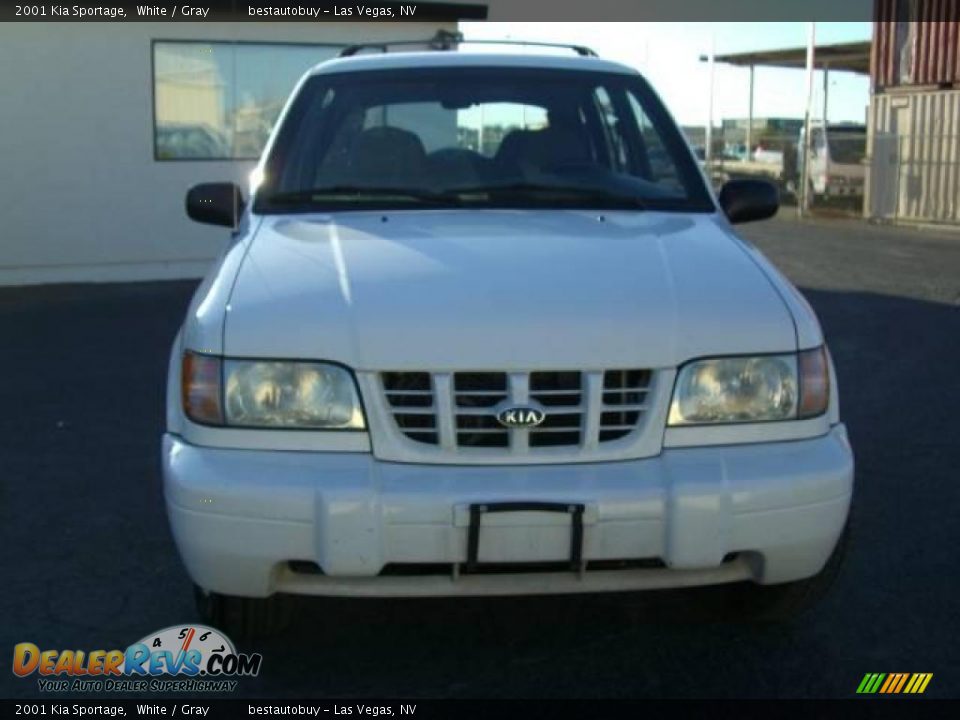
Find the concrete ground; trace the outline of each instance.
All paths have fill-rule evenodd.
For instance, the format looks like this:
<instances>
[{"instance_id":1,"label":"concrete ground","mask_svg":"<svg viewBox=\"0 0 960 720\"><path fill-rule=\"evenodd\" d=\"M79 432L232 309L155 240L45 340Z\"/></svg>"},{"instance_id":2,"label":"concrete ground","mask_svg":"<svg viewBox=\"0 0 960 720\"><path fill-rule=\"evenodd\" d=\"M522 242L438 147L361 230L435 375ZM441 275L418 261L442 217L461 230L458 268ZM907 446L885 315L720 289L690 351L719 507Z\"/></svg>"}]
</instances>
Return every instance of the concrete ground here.
<instances>
[{"instance_id":1,"label":"concrete ground","mask_svg":"<svg viewBox=\"0 0 960 720\"><path fill-rule=\"evenodd\" d=\"M304 604L291 631L245 650L264 653L262 676L240 683L240 696L649 697L850 697L865 672L933 672L928 696L960 696L958 587L960 479L960 235L869 226L857 221L780 219L742 229L803 289L822 321L837 363L843 412L856 453L858 525L848 563L834 590L815 612L790 627L729 625L705 621L702 609L719 602L716 591L652 594L632 614L610 598L564 599L381 601L316 600ZM195 619L189 581L176 555L163 510L158 460L167 351L195 283L172 282L97 286L83 285L0 290L0 438L0 650L10 659L14 642L30 641L44 648L121 648L154 630ZM0 696L37 696L36 679L21 680L0 667Z\"/></svg>"}]
</instances>

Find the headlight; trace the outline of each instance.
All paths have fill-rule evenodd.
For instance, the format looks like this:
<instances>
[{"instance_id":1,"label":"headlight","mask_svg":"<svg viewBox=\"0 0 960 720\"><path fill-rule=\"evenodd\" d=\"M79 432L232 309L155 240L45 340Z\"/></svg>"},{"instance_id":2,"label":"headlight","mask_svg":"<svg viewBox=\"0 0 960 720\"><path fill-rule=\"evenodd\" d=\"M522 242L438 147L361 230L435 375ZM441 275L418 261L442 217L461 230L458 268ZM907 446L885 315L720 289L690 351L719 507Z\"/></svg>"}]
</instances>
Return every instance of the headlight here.
<instances>
[{"instance_id":1,"label":"headlight","mask_svg":"<svg viewBox=\"0 0 960 720\"><path fill-rule=\"evenodd\" d=\"M338 366L328 364L226 360L224 366L225 388L225 418L228 425L264 427L292 427L342 429L362 429L364 425L363 413L352 377L346 370Z\"/></svg>"},{"instance_id":2,"label":"headlight","mask_svg":"<svg viewBox=\"0 0 960 720\"><path fill-rule=\"evenodd\" d=\"M190 418L198 422L239 427L333 429L364 429L365 423L362 408L353 378L345 368L327 363L231 360L186 353L183 364L184 410Z\"/></svg>"},{"instance_id":3,"label":"headlight","mask_svg":"<svg viewBox=\"0 0 960 720\"><path fill-rule=\"evenodd\" d=\"M671 426L779 421L813 417L826 411L829 398L829 382L825 351L823 347L797 354L770 356L718 358L694 361L684 366L678 374L667 424Z\"/></svg>"}]
</instances>

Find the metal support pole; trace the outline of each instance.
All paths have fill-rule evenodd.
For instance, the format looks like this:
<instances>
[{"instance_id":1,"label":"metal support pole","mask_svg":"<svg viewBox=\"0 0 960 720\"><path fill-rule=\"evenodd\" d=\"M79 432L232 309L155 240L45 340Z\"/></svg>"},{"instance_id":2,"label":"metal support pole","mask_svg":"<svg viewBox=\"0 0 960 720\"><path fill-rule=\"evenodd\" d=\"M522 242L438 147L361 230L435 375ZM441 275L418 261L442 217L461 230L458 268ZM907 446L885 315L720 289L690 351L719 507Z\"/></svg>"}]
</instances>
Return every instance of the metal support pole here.
<instances>
[{"instance_id":1,"label":"metal support pole","mask_svg":"<svg viewBox=\"0 0 960 720\"><path fill-rule=\"evenodd\" d=\"M479 106L479 127L478 150L481 155L484 153L484 143L485 123L484 112L485 106L482 102Z\"/></svg>"},{"instance_id":2,"label":"metal support pole","mask_svg":"<svg viewBox=\"0 0 960 720\"><path fill-rule=\"evenodd\" d=\"M806 61L807 83L807 99L804 123L804 141L800 149L802 160L802 171L800 181L801 201L798 206L798 211L801 216L807 213L810 207L809 172L811 141L811 127L815 54L815 22L809 22L809 28Z\"/></svg>"},{"instance_id":3,"label":"metal support pole","mask_svg":"<svg viewBox=\"0 0 960 720\"><path fill-rule=\"evenodd\" d=\"M748 124L746 134L747 160L753 161L753 136L754 114L754 77L755 67L751 64L749 67L749 96L748 119Z\"/></svg>"},{"instance_id":4,"label":"metal support pole","mask_svg":"<svg viewBox=\"0 0 960 720\"><path fill-rule=\"evenodd\" d=\"M825 144L829 142L829 138L827 130L828 116L828 94L829 68L825 63L823 71L823 106L822 119ZM825 152L825 177L829 180L830 169L829 160L829 152Z\"/></svg>"},{"instance_id":5,"label":"metal support pole","mask_svg":"<svg viewBox=\"0 0 960 720\"><path fill-rule=\"evenodd\" d=\"M829 84L829 65L824 64L823 73L823 92L824 96L823 103L823 114L822 116L824 127L826 127L828 120L828 106Z\"/></svg>"},{"instance_id":6,"label":"metal support pole","mask_svg":"<svg viewBox=\"0 0 960 720\"><path fill-rule=\"evenodd\" d=\"M714 37L711 37L710 51L708 56L709 78L708 113L708 119L705 136L705 163L708 174L712 179L713 133L714 106L715 64L715 46Z\"/></svg>"}]
</instances>

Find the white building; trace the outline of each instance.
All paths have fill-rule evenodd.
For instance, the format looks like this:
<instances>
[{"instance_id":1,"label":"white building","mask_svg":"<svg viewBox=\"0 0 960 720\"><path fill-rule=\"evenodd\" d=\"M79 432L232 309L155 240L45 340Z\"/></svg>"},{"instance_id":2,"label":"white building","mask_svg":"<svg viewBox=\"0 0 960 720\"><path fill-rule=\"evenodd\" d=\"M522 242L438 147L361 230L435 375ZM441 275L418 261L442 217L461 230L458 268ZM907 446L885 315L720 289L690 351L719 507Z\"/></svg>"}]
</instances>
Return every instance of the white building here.
<instances>
[{"instance_id":1,"label":"white building","mask_svg":"<svg viewBox=\"0 0 960 720\"><path fill-rule=\"evenodd\" d=\"M189 186L200 181L232 180L243 185L277 113L298 78L308 67L334 55L345 45L361 42L431 38L439 29L456 30L455 18L445 22L105 23L0 23L0 245L0 285L85 281L136 280L199 277L227 239L224 231L191 223L184 214L184 195Z\"/></svg>"}]
</instances>

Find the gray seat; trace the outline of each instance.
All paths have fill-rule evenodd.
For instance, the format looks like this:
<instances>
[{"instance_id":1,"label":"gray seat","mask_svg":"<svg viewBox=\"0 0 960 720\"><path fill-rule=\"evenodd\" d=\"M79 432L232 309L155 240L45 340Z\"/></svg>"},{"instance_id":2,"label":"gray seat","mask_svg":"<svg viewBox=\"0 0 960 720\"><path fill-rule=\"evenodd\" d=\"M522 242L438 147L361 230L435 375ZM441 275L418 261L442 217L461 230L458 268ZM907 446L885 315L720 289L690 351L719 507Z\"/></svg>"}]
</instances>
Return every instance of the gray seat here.
<instances>
[{"instance_id":1,"label":"gray seat","mask_svg":"<svg viewBox=\"0 0 960 720\"><path fill-rule=\"evenodd\" d=\"M365 129L356 139L350 152L349 159L348 184L391 187L396 186L402 187L423 185L426 173L426 154L422 143L418 136L412 132L388 126Z\"/></svg>"},{"instance_id":2,"label":"gray seat","mask_svg":"<svg viewBox=\"0 0 960 720\"><path fill-rule=\"evenodd\" d=\"M524 144L521 155L521 163L543 171L567 165L581 165L593 163L584 135L573 128L552 126L530 135Z\"/></svg>"},{"instance_id":3,"label":"gray seat","mask_svg":"<svg viewBox=\"0 0 960 720\"><path fill-rule=\"evenodd\" d=\"M493 160L493 164L498 173L507 175L520 173L520 160L524 153L524 149L531 135L533 135L538 131L522 130L513 130L506 134L501 141Z\"/></svg>"},{"instance_id":4,"label":"gray seat","mask_svg":"<svg viewBox=\"0 0 960 720\"><path fill-rule=\"evenodd\" d=\"M551 126L537 131L521 130L512 131L504 137L496 157L497 166L503 171L521 173L532 170L544 172L561 166L593 163L584 135L575 129L564 126Z\"/></svg>"}]
</instances>

